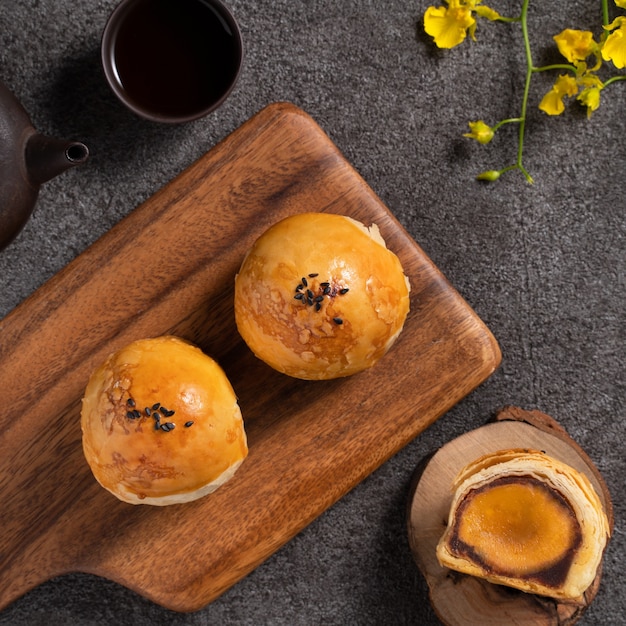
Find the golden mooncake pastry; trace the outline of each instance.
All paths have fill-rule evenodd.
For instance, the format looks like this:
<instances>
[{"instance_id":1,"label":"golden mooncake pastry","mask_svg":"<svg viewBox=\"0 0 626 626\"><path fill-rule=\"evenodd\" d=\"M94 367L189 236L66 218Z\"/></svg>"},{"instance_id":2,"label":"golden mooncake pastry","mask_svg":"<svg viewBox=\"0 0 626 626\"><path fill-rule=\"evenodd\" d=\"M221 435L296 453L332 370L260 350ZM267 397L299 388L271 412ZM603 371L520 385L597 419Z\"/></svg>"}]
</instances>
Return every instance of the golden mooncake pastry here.
<instances>
[{"instance_id":1,"label":"golden mooncake pastry","mask_svg":"<svg viewBox=\"0 0 626 626\"><path fill-rule=\"evenodd\" d=\"M81 422L84 455L97 481L120 500L132 504L146 504L160 506L190 502L212 492L231 478L248 454L247 440L241 412L233 389L224 372L214 360L189 342L172 335L134 341L109 356L91 375L82 401Z\"/></svg>"},{"instance_id":2,"label":"golden mooncake pastry","mask_svg":"<svg viewBox=\"0 0 626 626\"><path fill-rule=\"evenodd\" d=\"M262 234L249 250L236 277L234 304L236 323L241 336L256 356L278 371L295 378L317 380L349 376L372 366L387 352L401 332L409 310L409 283L398 257L387 248L376 224L368 227L356 220L342 215L323 213L305 213L291 216L279 221Z\"/></svg>"},{"instance_id":3,"label":"golden mooncake pastry","mask_svg":"<svg viewBox=\"0 0 626 626\"><path fill-rule=\"evenodd\" d=\"M467 465L458 475L453 486L454 493L446 530L436 548L438 561L444 567L524 591L574 603L591 584L596 576L610 532L609 523L600 499L587 477L573 468L539 451L512 449L486 455Z\"/></svg>"}]
</instances>

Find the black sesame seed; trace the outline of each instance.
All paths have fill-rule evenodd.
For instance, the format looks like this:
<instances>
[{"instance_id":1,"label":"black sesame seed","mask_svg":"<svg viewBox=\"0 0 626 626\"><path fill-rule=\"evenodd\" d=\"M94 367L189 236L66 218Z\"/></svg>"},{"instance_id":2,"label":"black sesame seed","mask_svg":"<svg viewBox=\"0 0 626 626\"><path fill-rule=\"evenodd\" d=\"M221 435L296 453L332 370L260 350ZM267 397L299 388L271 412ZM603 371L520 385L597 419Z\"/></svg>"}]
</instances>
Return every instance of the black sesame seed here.
<instances>
[{"instance_id":1,"label":"black sesame seed","mask_svg":"<svg viewBox=\"0 0 626 626\"><path fill-rule=\"evenodd\" d=\"M130 396L127 400L127 404L129 407L133 407L135 406L135 402Z\"/></svg>"},{"instance_id":2,"label":"black sesame seed","mask_svg":"<svg viewBox=\"0 0 626 626\"><path fill-rule=\"evenodd\" d=\"M324 298L323 295L319 295L314 298L314 302L320 303L319 302L323 301Z\"/></svg>"},{"instance_id":3,"label":"black sesame seed","mask_svg":"<svg viewBox=\"0 0 626 626\"><path fill-rule=\"evenodd\" d=\"M169 432L170 429L168 423L165 423L160 425L160 429L166 432Z\"/></svg>"},{"instance_id":4,"label":"black sesame seed","mask_svg":"<svg viewBox=\"0 0 626 626\"><path fill-rule=\"evenodd\" d=\"M321 282L320 285L322 287L326 287L330 286L330 283L328 282Z\"/></svg>"},{"instance_id":5,"label":"black sesame seed","mask_svg":"<svg viewBox=\"0 0 626 626\"><path fill-rule=\"evenodd\" d=\"M307 290L306 294L308 298L313 298L314 295L312 290L308 289Z\"/></svg>"},{"instance_id":6,"label":"black sesame seed","mask_svg":"<svg viewBox=\"0 0 626 626\"><path fill-rule=\"evenodd\" d=\"M301 300L305 299L304 298L304 295L301 293L297 293L294 297L294 299Z\"/></svg>"},{"instance_id":7,"label":"black sesame seed","mask_svg":"<svg viewBox=\"0 0 626 626\"><path fill-rule=\"evenodd\" d=\"M318 311L320 311L322 306L321 303L322 302L316 302L315 306L315 310Z\"/></svg>"},{"instance_id":8,"label":"black sesame seed","mask_svg":"<svg viewBox=\"0 0 626 626\"><path fill-rule=\"evenodd\" d=\"M132 411L135 419L139 419L141 416L141 415L140 411L139 411L135 409L135 410Z\"/></svg>"},{"instance_id":9,"label":"black sesame seed","mask_svg":"<svg viewBox=\"0 0 626 626\"><path fill-rule=\"evenodd\" d=\"M157 410L160 408L160 403L156 403L152 406L152 410L156 411Z\"/></svg>"},{"instance_id":10,"label":"black sesame seed","mask_svg":"<svg viewBox=\"0 0 626 626\"><path fill-rule=\"evenodd\" d=\"M301 280L301 282L305 287L308 286L308 282L306 278L304 277L302 277Z\"/></svg>"},{"instance_id":11,"label":"black sesame seed","mask_svg":"<svg viewBox=\"0 0 626 626\"><path fill-rule=\"evenodd\" d=\"M135 412L129 411L126 413L126 417L129 419L133 419L135 418L134 413Z\"/></svg>"},{"instance_id":12,"label":"black sesame seed","mask_svg":"<svg viewBox=\"0 0 626 626\"><path fill-rule=\"evenodd\" d=\"M309 306L312 306L313 304L313 299L308 297L306 301Z\"/></svg>"},{"instance_id":13,"label":"black sesame seed","mask_svg":"<svg viewBox=\"0 0 626 626\"><path fill-rule=\"evenodd\" d=\"M349 290L349 288L341 288L343 289L339 290L339 294L342 295L346 294Z\"/></svg>"},{"instance_id":14,"label":"black sesame seed","mask_svg":"<svg viewBox=\"0 0 626 626\"><path fill-rule=\"evenodd\" d=\"M156 420L154 428L155 430L159 430L161 426L158 420L157 422Z\"/></svg>"},{"instance_id":15,"label":"black sesame seed","mask_svg":"<svg viewBox=\"0 0 626 626\"><path fill-rule=\"evenodd\" d=\"M151 409L148 407L147 406L144 410L145 414L149 417L151 414Z\"/></svg>"},{"instance_id":16,"label":"black sesame seed","mask_svg":"<svg viewBox=\"0 0 626 626\"><path fill-rule=\"evenodd\" d=\"M194 424L194 421L187 421L184 426L188 428Z\"/></svg>"},{"instance_id":17,"label":"black sesame seed","mask_svg":"<svg viewBox=\"0 0 626 626\"><path fill-rule=\"evenodd\" d=\"M335 324L339 325L343 324L343 320L341 318L335 317L333 320Z\"/></svg>"},{"instance_id":18,"label":"black sesame seed","mask_svg":"<svg viewBox=\"0 0 626 626\"><path fill-rule=\"evenodd\" d=\"M312 278L316 277L320 274L316 273L311 273L307 275L309 276L307 277Z\"/></svg>"},{"instance_id":19,"label":"black sesame seed","mask_svg":"<svg viewBox=\"0 0 626 626\"><path fill-rule=\"evenodd\" d=\"M300 284L298 285L297 286L295 290L297 291L301 291L304 287L304 285Z\"/></svg>"},{"instance_id":20,"label":"black sesame seed","mask_svg":"<svg viewBox=\"0 0 626 626\"><path fill-rule=\"evenodd\" d=\"M331 290L330 286L325 286L323 290L323 294L326 295L330 294Z\"/></svg>"}]
</instances>

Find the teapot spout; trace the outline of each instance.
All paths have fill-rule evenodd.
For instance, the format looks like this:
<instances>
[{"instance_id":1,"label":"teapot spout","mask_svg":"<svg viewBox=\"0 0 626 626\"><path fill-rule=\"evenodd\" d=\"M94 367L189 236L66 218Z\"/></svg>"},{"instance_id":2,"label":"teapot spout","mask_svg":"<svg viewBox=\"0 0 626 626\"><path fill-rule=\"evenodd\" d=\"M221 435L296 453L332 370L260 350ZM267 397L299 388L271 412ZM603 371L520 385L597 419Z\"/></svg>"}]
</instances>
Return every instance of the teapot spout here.
<instances>
[{"instance_id":1,"label":"teapot spout","mask_svg":"<svg viewBox=\"0 0 626 626\"><path fill-rule=\"evenodd\" d=\"M84 163L89 158L89 150L82 142L57 139L35 133L27 139L25 156L27 175L32 184L41 185L70 168Z\"/></svg>"}]
</instances>

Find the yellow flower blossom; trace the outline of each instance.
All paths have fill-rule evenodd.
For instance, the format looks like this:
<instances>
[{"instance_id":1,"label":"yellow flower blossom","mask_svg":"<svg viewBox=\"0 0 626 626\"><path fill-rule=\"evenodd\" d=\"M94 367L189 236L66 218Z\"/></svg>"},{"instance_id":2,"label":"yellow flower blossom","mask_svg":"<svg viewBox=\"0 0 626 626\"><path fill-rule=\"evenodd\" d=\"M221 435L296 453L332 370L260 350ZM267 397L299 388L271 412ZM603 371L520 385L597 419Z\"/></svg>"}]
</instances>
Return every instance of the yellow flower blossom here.
<instances>
[{"instance_id":1,"label":"yellow flower blossom","mask_svg":"<svg viewBox=\"0 0 626 626\"><path fill-rule=\"evenodd\" d=\"M612 32L607 38L602 47L602 56L605 61L612 61L616 68L623 69L626 65L626 17L620 16L605 28Z\"/></svg>"},{"instance_id":2,"label":"yellow flower blossom","mask_svg":"<svg viewBox=\"0 0 626 626\"><path fill-rule=\"evenodd\" d=\"M571 63L584 60L597 50L597 45L593 39L593 35L591 32L571 29L565 29L553 38L556 43L560 53Z\"/></svg>"},{"instance_id":3,"label":"yellow flower blossom","mask_svg":"<svg viewBox=\"0 0 626 626\"><path fill-rule=\"evenodd\" d=\"M485 18L491 21L495 21L501 18L501 15L496 11L486 6L480 6L477 2L473 9L478 16Z\"/></svg>"},{"instance_id":4,"label":"yellow flower blossom","mask_svg":"<svg viewBox=\"0 0 626 626\"><path fill-rule=\"evenodd\" d=\"M592 73L588 72L582 72L577 78L577 83L581 86L586 89L591 88L598 88L602 90L603 84L599 77Z\"/></svg>"},{"instance_id":5,"label":"yellow flower blossom","mask_svg":"<svg viewBox=\"0 0 626 626\"><path fill-rule=\"evenodd\" d=\"M436 45L440 48L451 48L463 42L469 29L475 25L475 20L472 15L471 9L461 4L460 0L450 0L448 7L428 7L424 16L424 24L426 33L433 37Z\"/></svg>"},{"instance_id":6,"label":"yellow flower blossom","mask_svg":"<svg viewBox=\"0 0 626 626\"><path fill-rule=\"evenodd\" d=\"M483 145L489 143L493 138L494 134L494 130L483 121L481 120L474 122L469 122L469 125L471 132L462 136L474 139Z\"/></svg>"},{"instance_id":7,"label":"yellow flower blossom","mask_svg":"<svg viewBox=\"0 0 626 626\"><path fill-rule=\"evenodd\" d=\"M583 89L577 97L577 100L583 105L587 107L587 116L590 117L593 111L597 110L600 104L600 92L604 86L601 80L593 74L585 73L579 77L577 82Z\"/></svg>"},{"instance_id":8,"label":"yellow flower blossom","mask_svg":"<svg viewBox=\"0 0 626 626\"><path fill-rule=\"evenodd\" d=\"M626 0L615 0L615 4L619 7L623 9L626 9Z\"/></svg>"},{"instance_id":9,"label":"yellow flower blossom","mask_svg":"<svg viewBox=\"0 0 626 626\"><path fill-rule=\"evenodd\" d=\"M584 88L576 99L583 105L587 107L587 118L591 117L592 112L598 108L600 104L600 92L601 88L596 86L585 89Z\"/></svg>"},{"instance_id":10,"label":"yellow flower blossom","mask_svg":"<svg viewBox=\"0 0 626 626\"><path fill-rule=\"evenodd\" d=\"M575 78L568 75L560 75L556 80L551 90L544 96L539 105L540 109L549 115L560 115L564 110L563 98L567 96L571 97L577 94L579 89Z\"/></svg>"},{"instance_id":11,"label":"yellow flower blossom","mask_svg":"<svg viewBox=\"0 0 626 626\"><path fill-rule=\"evenodd\" d=\"M452 48L463 42L468 33L473 40L476 27L476 21L473 14L491 20L496 20L500 18L498 12L486 6L479 6L482 0L447 0L447 7L428 7L424 15L424 25L426 33L433 37L436 45L440 48Z\"/></svg>"}]
</instances>

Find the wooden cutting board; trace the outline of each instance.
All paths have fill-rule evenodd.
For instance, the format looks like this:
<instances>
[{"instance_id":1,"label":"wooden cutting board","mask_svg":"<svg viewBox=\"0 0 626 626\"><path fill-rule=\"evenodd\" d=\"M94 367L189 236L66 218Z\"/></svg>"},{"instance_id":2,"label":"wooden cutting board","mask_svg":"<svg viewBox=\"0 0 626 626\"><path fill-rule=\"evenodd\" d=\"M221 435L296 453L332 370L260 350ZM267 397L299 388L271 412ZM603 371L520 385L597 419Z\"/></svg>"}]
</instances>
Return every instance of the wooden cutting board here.
<instances>
[{"instance_id":1,"label":"wooden cutting board","mask_svg":"<svg viewBox=\"0 0 626 626\"><path fill-rule=\"evenodd\" d=\"M0 608L48 578L71 571L91 572L114 580L171 609L185 611L201 608L238 581L483 381L498 367L501 353L491 333L310 117L292 105L280 103L268 106L139 207L0 322L0 573ZM267 227L287 215L308 210L347 214L368 224L377 223L390 248L398 254L411 281L411 310L402 336L375 368L346 380L303 382L278 374L253 357L236 332L232 305L234 276L248 247ZM172 333L195 342L222 365L239 396L251 453L232 481L213 494L194 503L167 507L132 506L118 501L95 482L82 454L79 414L82 394L91 371L111 352L134 339Z\"/></svg>"}]
</instances>

